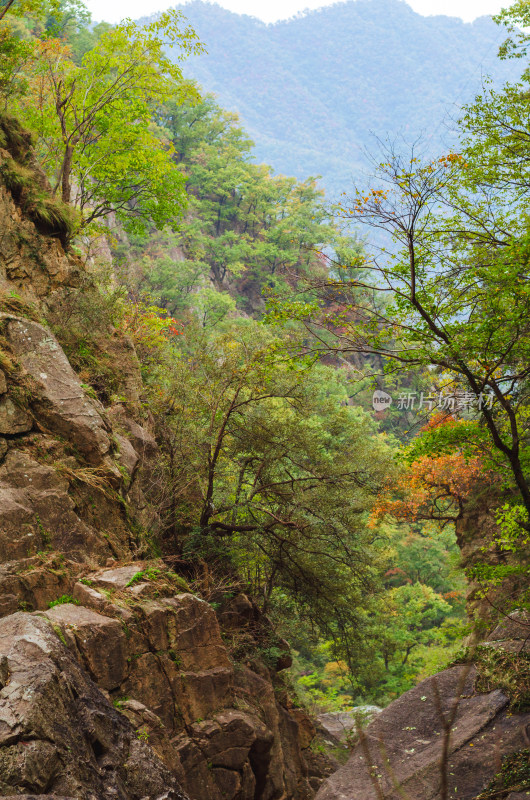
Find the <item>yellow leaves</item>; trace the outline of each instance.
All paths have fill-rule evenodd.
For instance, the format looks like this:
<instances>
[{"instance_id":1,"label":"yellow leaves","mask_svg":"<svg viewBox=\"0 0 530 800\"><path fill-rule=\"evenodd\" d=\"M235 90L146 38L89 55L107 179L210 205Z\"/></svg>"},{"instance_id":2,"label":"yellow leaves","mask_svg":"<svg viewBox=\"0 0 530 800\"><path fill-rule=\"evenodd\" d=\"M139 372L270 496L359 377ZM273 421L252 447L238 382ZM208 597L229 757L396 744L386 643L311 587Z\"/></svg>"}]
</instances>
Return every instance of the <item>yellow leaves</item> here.
<instances>
[{"instance_id":1,"label":"yellow leaves","mask_svg":"<svg viewBox=\"0 0 530 800\"><path fill-rule=\"evenodd\" d=\"M358 193L355 198L353 207L348 210L352 214L365 212L367 206L372 203L378 206L384 200L388 199L388 195L385 191L378 189L370 189L366 195ZM339 203L339 207L341 207Z\"/></svg>"},{"instance_id":2,"label":"yellow leaves","mask_svg":"<svg viewBox=\"0 0 530 800\"><path fill-rule=\"evenodd\" d=\"M438 164L449 167L449 166L462 165L464 162L464 157L459 154L450 152L446 155L438 159Z\"/></svg>"},{"instance_id":3,"label":"yellow leaves","mask_svg":"<svg viewBox=\"0 0 530 800\"><path fill-rule=\"evenodd\" d=\"M339 676L343 674L345 675L348 674L348 667L345 661L338 660L340 661L329 662L325 665L324 670L325 674L332 675L337 675Z\"/></svg>"}]
</instances>

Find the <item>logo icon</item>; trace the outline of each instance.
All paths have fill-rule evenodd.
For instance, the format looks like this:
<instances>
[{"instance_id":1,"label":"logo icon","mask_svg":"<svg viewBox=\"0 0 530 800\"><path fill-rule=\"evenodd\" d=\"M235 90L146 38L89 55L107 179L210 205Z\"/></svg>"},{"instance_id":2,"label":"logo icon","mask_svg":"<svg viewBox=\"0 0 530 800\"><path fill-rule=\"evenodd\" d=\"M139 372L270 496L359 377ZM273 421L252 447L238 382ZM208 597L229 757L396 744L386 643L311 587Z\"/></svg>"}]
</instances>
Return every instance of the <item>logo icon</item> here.
<instances>
[{"instance_id":1,"label":"logo icon","mask_svg":"<svg viewBox=\"0 0 530 800\"><path fill-rule=\"evenodd\" d=\"M373 392L372 404L375 411L383 411L390 407L392 401L392 397L387 393L378 389Z\"/></svg>"}]
</instances>

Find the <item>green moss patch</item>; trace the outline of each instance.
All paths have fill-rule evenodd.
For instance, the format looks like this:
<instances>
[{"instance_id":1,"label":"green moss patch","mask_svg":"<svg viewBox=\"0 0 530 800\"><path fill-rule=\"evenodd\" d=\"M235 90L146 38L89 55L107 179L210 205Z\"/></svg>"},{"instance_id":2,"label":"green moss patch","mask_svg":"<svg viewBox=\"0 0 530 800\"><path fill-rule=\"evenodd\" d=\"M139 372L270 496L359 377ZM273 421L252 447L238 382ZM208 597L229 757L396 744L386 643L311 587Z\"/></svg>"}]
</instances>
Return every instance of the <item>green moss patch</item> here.
<instances>
[{"instance_id":1,"label":"green moss patch","mask_svg":"<svg viewBox=\"0 0 530 800\"><path fill-rule=\"evenodd\" d=\"M501 770L497 773L488 786L482 793L473 800L502 800L507 797L513 792L521 792L530 789L530 750L525 749L506 756L503 760Z\"/></svg>"},{"instance_id":2,"label":"green moss patch","mask_svg":"<svg viewBox=\"0 0 530 800\"><path fill-rule=\"evenodd\" d=\"M155 585L157 592L162 596L173 595L175 591L186 592L190 591L188 584L181 576L169 570L165 570L157 567L149 567L136 573L127 584L127 588L143 582L147 582Z\"/></svg>"},{"instance_id":3,"label":"green moss patch","mask_svg":"<svg viewBox=\"0 0 530 800\"><path fill-rule=\"evenodd\" d=\"M71 207L56 198L52 197L44 175L40 173L32 159L31 144L31 137L19 124L15 119L6 115L0 115L0 146L4 147L10 155L0 160L0 178L9 190L15 202L33 223L40 233L59 239L66 247L75 233L76 226L75 213Z\"/></svg>"},{"instance_id":4,"label":"green moss patch","mask_svg":"<svg viewBox=\"0 0 530 800\"><path fill-rule=\"evenodd\" d=\"M474 654L473 659L478 671L478 675L475 685L476 692L488 692L498 688L502 690L510 699L510 710L520 712L530 710L530 652L510 652L501 648L494 648L486 646L478 646Z\"/></svg>"}]
</instances>

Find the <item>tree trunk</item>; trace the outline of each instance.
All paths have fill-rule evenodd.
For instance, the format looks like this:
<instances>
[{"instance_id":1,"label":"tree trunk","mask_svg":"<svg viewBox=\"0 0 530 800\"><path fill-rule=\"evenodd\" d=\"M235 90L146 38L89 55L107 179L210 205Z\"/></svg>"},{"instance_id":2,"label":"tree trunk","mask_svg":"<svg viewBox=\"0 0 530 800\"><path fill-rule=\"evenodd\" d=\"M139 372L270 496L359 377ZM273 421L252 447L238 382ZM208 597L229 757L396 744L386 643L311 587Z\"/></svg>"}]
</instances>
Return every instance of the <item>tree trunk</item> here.
<instances>
[{"instance_id":1,"label":"tree trunk","mask_svg":"<svg viewBox=\"0 0 530 800\"><path fill-rule=\"evenodd\" d=\"M65 204L70 204L71 200L71 178L73 159L73 147L67 144L65 151L63 162L62 176L61 181L62 199Z\"/></svg>"}]
</instances>

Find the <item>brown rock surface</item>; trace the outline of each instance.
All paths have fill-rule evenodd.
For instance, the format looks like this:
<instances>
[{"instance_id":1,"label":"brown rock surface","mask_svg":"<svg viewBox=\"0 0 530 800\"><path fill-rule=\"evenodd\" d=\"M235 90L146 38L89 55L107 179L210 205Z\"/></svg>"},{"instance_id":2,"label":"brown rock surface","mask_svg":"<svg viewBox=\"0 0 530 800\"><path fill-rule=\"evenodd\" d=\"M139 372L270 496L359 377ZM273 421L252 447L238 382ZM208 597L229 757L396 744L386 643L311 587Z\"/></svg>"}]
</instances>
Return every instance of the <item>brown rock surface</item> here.
<instances>
[{"instance_id":1,"label":"brown rock surface","mask_svg":"<svg viewBox=\"0 0 530 800\"><path fill-rule=\"evenodd\" d=\"M192 595L182 594L176 597L152 601L138 602L134 607L136 618L136 629L145 639L133 639L129 644L131 665L127 680L123 687L123 693L143 702L156 713L169 728L181 729L183 723L190 724L232 703L233 699L233 670L221 638L214 611L208 604Z\"/></svg>"},{"instance_id":2,"label":"brown rock surface","mask_svg":"<svg viewBox=\"0 0 530 800\"><path fill-rule=\"evenodd\" d=\"M215 767L221 767L232 770L242 770L249 755L256 742L260 743L262 749L270 748L274 736L256 716L230 709L215 715L213 719L193 725L191 729L195 740L210 764Z\"/></svg>"},{"instance_id":3,"label":"brown rock surface","mask_svg":"<svg viewBox=\"0 0 530 800\"><path fill-rule=\"evenodd\" d=\"M0 692L0 792L5 796L21 793L69 797L79 800L100 800L114 798L118 800L184 800L177 782L146 742L140 740L129 722L111 706L62 644L47 620L31 615L18 613L0 620L0 647L7 669Z\"/></svg>"},{"instance_id":4,"label":"brown rock surface","mask_svg":"<svg viewBox=\"0 0 530 800\"><path fill-rule=\"evenodd\" d=\"M143 527L152 531L158 531L160 524L157 504L153 502L153 484L161 479L159 475L160 463L160 453L156 440L148 428L149 424L148 419L143 426L130 417L122 405L118 404L113 406L106 410L106 415L113 427L120 449L118 457L132 479L127 482L127 493L130 507L136 521Z\"/></svg>"},{"instance_id":5,"label":"brown rock surface","mask_svg":"<svg viewBox=\"0 0 530 800\"><path fill-rule=\"evenodd\" d=\"M524 611L516 610L502 620L488 636L488 641L492 642L512 640L523 640L530 637L530 614Z\"/></svg>"},{"instance_id":6,"label":"brown rock surface","mask_svg":"<svg viewBox=\"0 0 530 800\"><path fill-rule=\"evenodd\" d=\"M51 332L36 322L6 314L0 314L0 320L6 337L16 356L33 381L37 395L31 402L34 414L46 427L53 430L54 434L63 436L91 463L99 465L110 449L110 439L100 412L92 400L88 398L61 347Z\"/></svg>"},{"instance_id":7,"label":"brown rock surface","mask_svg":"<svg viewBox=\"0 0 530 800\"><path fill-rule=\"evenodd\" d=\"M118 460L120 464L126 471L128 475L128 484L132 479L139 461L139 457L128 438L119 434L115 434L115 439L118 445Z\"/></svg>"},{"instance_id":8,"label":"brown rock surface","mask_svg":"<svg viewBox=\"0 0 530 800\"><path fill-rule=\"evenodd\" d=\"M90 579L95 586L114 591L120 591L124 590L137 573L145 569L146 562L135 562L131 564L102 571L90 576Z\"/></svg>"},{"instance_id":9,"label":"brown rock surface","mask_svg":"<svg viewBox=\"0 0 530 800\"><path fill-rule=\"evenodd\" d=\"M359 724L364 728L381 710L379 707L372 705L354 707L349 711L329 712L318 715L317 720L319 729L324 737L332 742L342 744L346 744L349 735L356 730Z\"/></svg>"},{"instance_id":10,"label":"brown rock surface","mask_svg":"<svg viewBox=\"0 0 530 800\"><path fill-rule=\"evenodd\" d=\"M42 613L52 624L55 630L60 629L72 650L93 680L104 689L111 690L118 688L127 675L127 652L125 635L121 625L117 620L104 616L82 606L66 603L54 607Z\"/></svg>"},{"instance_id":11,"label":"brown rock surface","mask_svg":"<svg viewBox=\"0 0 530 800\"><path fill-rule=\"evenodd\" d=\"M448 800L471 800L485 788L497 770L500 755L525 747L524 728L530 721L530 714L513 714L508 711L508 698L499 690L477 695L473 689L476 672L474 667L458 666L442 672L433 679L427 679L388 706L366 729L366 746L357 745L348 763L325 781L317 795L317 800L397 800L402 795L395 787L394 778L409 797L424 800L437 800L440 796L441 775L440 768L443 734L439 710L435 698L434 681L439 691L442 712L447 716L461 690L457 714L451 733L447 772L450 777ZM376 774L381 793L379 799L369 773L370 768ZM389 758L389 767L384 762L384 758ZM370 763L367 765L367 749Z\"/></svg>"},{"instance_id":12,"label":"brown rock surface","mask_svg":"<svg viewBox=\"0 0 530 800\"><path fill-rule=\"evenodd\" d=\"M253 768L258 786L266 787L266 798L285 796L297 798L311 797L312 793L307 777L307 768L300 750L298 736L298 725L288 712L277 703L272 684L263 677L248 669L238 669L234 675L236 696L249 707L257 710L260 718L273 735L271 743L256 743L252 757Z\"/></svg>"},{"instance_id":13,"label":"brown rock surface","mask_svg":"<svg viewBox=\"0 0 530 800\"><path fill-rule=\"evenodd\" d=\"M194 800L228 800L230 794L224 798L214 779L213 770L209 768L207 762L197 744L185 734L182 734L171 741L184 773L183 787Z\"/></svg>"},{"instance_id":14,"label":"brown rock surface","mask_svg":"<svg viewBox=\"0 0 530 800\"><path fill-rule=\"evenodd\" d=\"M91 603L92 609L65 602L41 613L66 643L78 662L100 687L111 692L118 706L195 800L253 800L257 791L266 800L282 796L303 799L311 795L299 743L300 722L305 735L306 719L296 719L278 705L271 683L246 669L243 683L241 669L235 672L222 640L215 612L207 603L191 594L180 594L173 597L143 600L135 597L134 589L145 584L126 585L140 569L161 569L162 561L137 563L91 573L90 586L77 582L73 591L77 599ZM100 593L105 587L114 587L108 597ZM115 619L124 612L127 619Z\"/></svg>"},{"instance_id":15,"label":"brown rock surface","mask_svg":"<svg viewBox=\"0 0 530 800\"><path fill-rule=\"evenodd\" d=\"M58 471L35 461L27 453L14 449L9 451L0 467L0 562L28 557L50 545L55 549L68 553L70 558L82 560L89 554L107 549L104 541L75 514L73 502L68 493L68 482Z\"/></svg>"},{"instance_id":16,"label":"brown rock surface","mask_svg":"<svg viewBox=\"0 0 530 800\"><path fill-rule=\"evenodd\" d=\"M79 284L79 267L72 258L67 258L58 240L45 236L39 235L33 223L23 215L21 211L15 204L9 192L0 184L0 219L2 223L2 235L0 239L0 290L13 291L30 302L38 302L62 286L68 285L73 286ZM6 161L7 152L0 149L0 166Z\"/></svg>"},{"instance_id":17,"label":"brown rock surface","mask_svg":"<svg viewBox=\"0 0 530 800\"><path fill-rule=\"evenodd\" d=\"M144 427L140 425L127 414L122 405L115 405L107 410L107 416L117 430L121 430L128 439L133 447L142 463L148 462L159 455L159 450L155 439L151 433Z\"/></svg>"},{"instance_id":18,"label":"brown rock surface","mask_svg":"<svg viewBox=\"0 0 530 800\"><path fill-rule=\"evenodd\" d=\"M306 749L310 746L316 735L316 730L312 720L304 710L295 708L289 711L290 715L298 725L298 737L301 749Z\"/></svg>"},{"instance_id":19,"label":"brown rock surface","mask_svg":"<svg viewBox=\"0 0 530 800\"><path fill-rule=\"evenodd\" d=\"M5 563L0 566L0 617L21 610L30 611L46 608L51 601L70 592L73 581L69 571L71 564L65 564L61 557L52 557L48 558L34 557Z\"/></svg>"},{"instance_id":20,"label":"brown rock surface","mask_svg":"<svg viewBox=\"0 0 530 800\"><path fill-rule=\"evenodd\" d=\"M8 397L3 396L0 400L0 434L9 435L13 435L25 433L31 430L33 426L33 422L30 416L22 409L18 406Z\"/></svg>"},{"instance_id":21,"label":"brown rock surface","mask_svg":"<svg viewBox=\"0 0 530 800\"><path fill-rule=\"evenodd\" d=\"M159 717L139 701L132 699L118 700L118 708L130 721L136 731L138 731L148 740L150 745L165 764L177 778L180 783L185 789L186 775L179 757L178 751L171 739L170 733Z\"/></svg>"}]
</instances>

